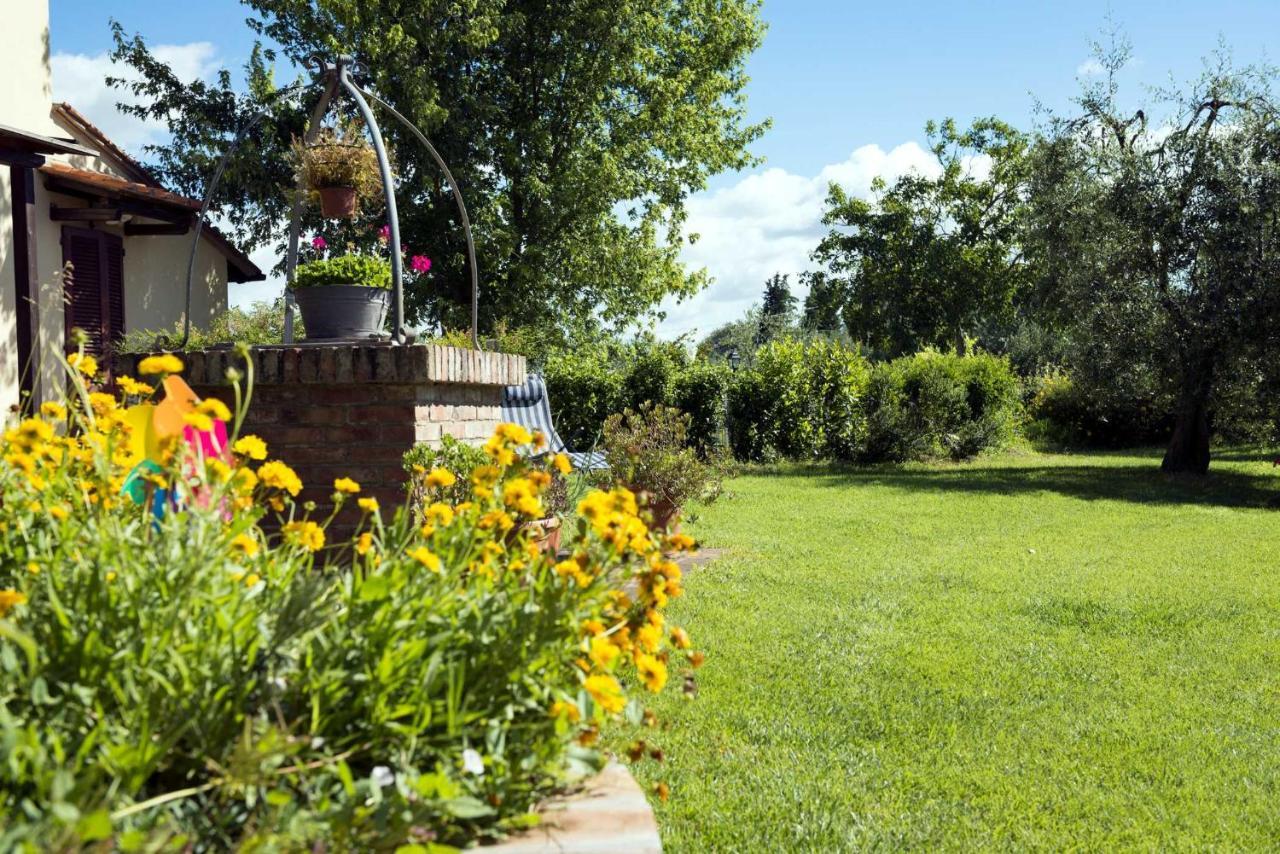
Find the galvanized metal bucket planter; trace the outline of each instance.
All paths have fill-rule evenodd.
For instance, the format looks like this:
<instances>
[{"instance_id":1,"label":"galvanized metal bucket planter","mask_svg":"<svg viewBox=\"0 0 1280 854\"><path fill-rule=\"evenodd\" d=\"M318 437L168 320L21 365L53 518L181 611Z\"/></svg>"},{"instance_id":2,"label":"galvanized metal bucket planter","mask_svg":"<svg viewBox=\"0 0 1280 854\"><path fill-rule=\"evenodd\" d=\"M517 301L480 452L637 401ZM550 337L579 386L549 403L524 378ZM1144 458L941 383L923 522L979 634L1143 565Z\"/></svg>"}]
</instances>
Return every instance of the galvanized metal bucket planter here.
<instances>
[{"instance_id":1,"label":"galvanized metal bucket planter","mask_svg":"<svg viewBox=\"0 0 1280 854\"><path fill-rule=\"evenodd\" d=\"M311 287L301 287L293 290L293 296L301 312L308 340L359 339L364 340L382 337L390 302L390 290L359 285L318 285Z\"/></svg>"}]
</instances>

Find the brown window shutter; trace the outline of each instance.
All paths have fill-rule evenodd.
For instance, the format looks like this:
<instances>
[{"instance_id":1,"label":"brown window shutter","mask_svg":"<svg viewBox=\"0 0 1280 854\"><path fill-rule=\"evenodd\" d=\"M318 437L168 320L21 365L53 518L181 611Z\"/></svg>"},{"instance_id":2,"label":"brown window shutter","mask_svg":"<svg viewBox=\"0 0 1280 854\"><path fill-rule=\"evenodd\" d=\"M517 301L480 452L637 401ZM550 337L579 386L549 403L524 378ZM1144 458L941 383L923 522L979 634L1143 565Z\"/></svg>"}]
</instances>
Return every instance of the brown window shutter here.
<instances>
[{"instance_id":1,"label":"brown window shutter","mask_svg":"<svg viewBox=\"0 0 1280 854\"><path fill-rule=\"evenodd\" d=\"M104 277L102 245L97 231L65 225L62 229L63 261L71 265L71 270L64 283L65 307L66 349L70 353L74 348L72 329L79 328L88 335L87 351L101 356L106 339L104 335L105 317L103 301L103 281Z\"/></svg>"},{"instance_id":2,"label":"brown window shutter","mask_svg":"<svg viewBox=\"0 0 1280 854\"><path fill-rule=\"evenodd\" d=\"M101 233L104 241L106 266L107 322L108 343L112 346L118 343L124 334L125 328L123 286L123 258L124 254L123 241L118 235Z\"/></svg>"},{"instance_id":3,"label":"brown window shutter","mask_svg":"<svg viewBox=\"0 0 1280 854\"><path fill-rule=\"evenodd\" d=\"M66 351L74 350L72 329L81 328L88 336L87 351L99 356L108 356L114 344L121 338L124 332L123 267L123 242L119 236L92 229L64 226L62 230L63 259L73 266L65 285L65 309Z\"/></svg>"}]
</instances>

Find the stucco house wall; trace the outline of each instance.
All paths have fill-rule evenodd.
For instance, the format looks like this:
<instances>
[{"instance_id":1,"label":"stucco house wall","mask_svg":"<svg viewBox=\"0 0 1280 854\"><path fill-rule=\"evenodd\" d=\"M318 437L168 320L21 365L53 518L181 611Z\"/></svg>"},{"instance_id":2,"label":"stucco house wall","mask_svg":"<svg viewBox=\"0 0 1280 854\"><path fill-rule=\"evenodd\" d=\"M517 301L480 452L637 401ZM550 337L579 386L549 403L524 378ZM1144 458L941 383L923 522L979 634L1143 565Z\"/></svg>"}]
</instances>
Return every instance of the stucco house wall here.
<instances>
[{"instance_id":1,"label":"stucco house wall","mask_svg":"<svg viewBox=\"0 0 1280 854\"><path fill-rule=\"evenodd\" d=\"M79 115L52 104L49 59L48 0L23 0L0 32L0 55L6 56L6 73L0 76L0 124L56 138L70 139L99 153L95 155L48 155L46 161L118 177L137 184L154 184L154 180ZM170 330L184 317L186 276L193 235L125 235L121 224L95 223L94 228L122 236L124 251L123 268L124 330ZM40 399L57 393L62 375L55 354L62 352L65 345L62 226L86 226L84 222L54 222L50 216L50 205L75 208L89 204L82 198L50 189L39 169L35 174L36 255L34 262L38 286L40 367L35 392ZM12 202L8 167L0 167L0 413L19 399ZM191 313L193 327L204 328L228 306L228 248L225 240L202 237L198 246L193 278ZM243 269L248 260L238 254L237 269Z\"/></svg>"}]
</instances>

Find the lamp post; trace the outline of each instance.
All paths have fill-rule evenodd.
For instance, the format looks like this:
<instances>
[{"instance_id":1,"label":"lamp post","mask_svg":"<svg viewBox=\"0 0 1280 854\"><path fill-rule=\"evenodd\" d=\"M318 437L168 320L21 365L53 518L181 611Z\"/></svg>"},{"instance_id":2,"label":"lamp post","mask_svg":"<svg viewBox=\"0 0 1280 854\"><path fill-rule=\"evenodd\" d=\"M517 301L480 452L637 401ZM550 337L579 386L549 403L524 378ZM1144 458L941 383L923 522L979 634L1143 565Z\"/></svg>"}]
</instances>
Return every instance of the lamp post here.
<instances>
[{"instance_id":1,"label":"lamp post","mask_svg":"<svg viewBox=\"0 0 1280 854\"><path fill-rule=\"evenodd\" d=\"M731 370L736 372L740 364L741 358L739 352L736 347L730 350L727 355L727 360Z\"/></svg>"}]
</instances>

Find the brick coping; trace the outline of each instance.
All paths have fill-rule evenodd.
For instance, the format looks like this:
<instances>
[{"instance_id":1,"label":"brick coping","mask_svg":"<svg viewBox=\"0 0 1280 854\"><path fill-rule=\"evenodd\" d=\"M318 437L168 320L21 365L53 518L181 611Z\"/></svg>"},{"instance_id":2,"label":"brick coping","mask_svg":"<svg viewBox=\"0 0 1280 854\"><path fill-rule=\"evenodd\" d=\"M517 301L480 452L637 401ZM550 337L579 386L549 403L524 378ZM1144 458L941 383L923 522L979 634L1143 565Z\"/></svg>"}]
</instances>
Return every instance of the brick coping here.
<instances>
[{"instance_id":1,"label":"brick coping","mask_svg":"<svg viewBox=\"0 0 1280 854\"><path fill-rule=\"evenodd\" d=\"M653 812L643 791L625 766L612 761L597 775L588 781L582 790L572 795L550 799L537 810L543 822L540 826L491 846L475 849L490 854L639 854L661 854L662 846Z\"/></svg>"},{"instance_id":2,"label":"brick coping","mask_svg":"<svg viewBox=\"0 0 1280 854\"><path fill-rule=\"evenodd\" d=\"M521 385L527 378L526 357L507 353L473 350L435 344L389 345L384 343L314 342L304 346L282 345L257 346L250 350L256 385L385 383L408 384L453 384L481 386ZM225 374L228 367L246 368L243 360L230 349L215 347L178 354L185 364L184 377L192 386L218 386L226 384ZM117 370L134 375L137 363L147 354L126 354L115 357Z\"/></svg>"}]
</instances>

